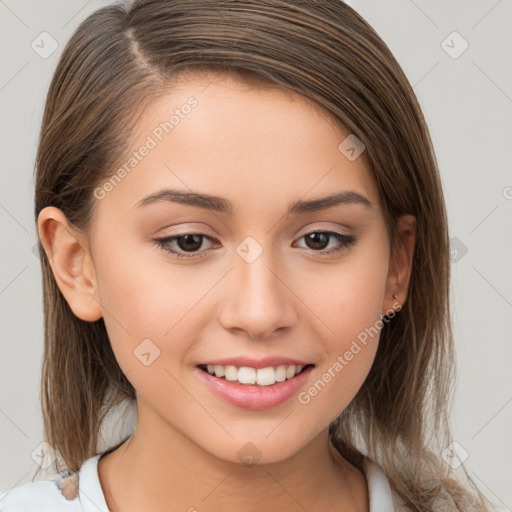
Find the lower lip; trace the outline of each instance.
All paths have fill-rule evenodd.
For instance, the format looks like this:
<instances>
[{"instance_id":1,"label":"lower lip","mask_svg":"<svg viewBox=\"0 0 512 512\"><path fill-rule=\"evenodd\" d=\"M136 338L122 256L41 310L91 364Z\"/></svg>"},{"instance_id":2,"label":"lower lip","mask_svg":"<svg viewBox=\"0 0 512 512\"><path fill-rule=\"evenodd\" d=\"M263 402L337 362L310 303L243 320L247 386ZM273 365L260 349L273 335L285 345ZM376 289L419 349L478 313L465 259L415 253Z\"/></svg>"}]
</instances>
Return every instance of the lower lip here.
<instances>
[{"instance_id":1,"label":"lower lip","mask_svg":"<svg viewBox=\"0 0 512 512\"><path fill-rule=\"evenodd\" d=\"M313 367L309 366L292 378L270 386L248 385L229 381L223 378L219 378L208 373L202 370L197 366L194 370L198 375L209 387L212 390L231 404L248 409L259 410L276 406L286 401L300 389L303 385Z\"/></svg>"}]
</instances>

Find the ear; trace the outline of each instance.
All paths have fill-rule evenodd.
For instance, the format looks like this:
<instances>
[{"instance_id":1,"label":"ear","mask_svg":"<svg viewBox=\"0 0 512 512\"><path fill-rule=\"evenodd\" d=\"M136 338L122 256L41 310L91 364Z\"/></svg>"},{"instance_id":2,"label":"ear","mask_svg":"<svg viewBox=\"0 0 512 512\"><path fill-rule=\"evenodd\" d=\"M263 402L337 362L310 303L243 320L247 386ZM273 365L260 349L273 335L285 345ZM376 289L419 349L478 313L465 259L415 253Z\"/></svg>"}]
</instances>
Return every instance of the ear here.
<instances>
[{"instance_id":1,"label":"ear","mask_svg":"<svg viewBox=\"0 0 512 512\"><path fill-rule=\"evenodd\" d=\"M54 207L45 207L38 216L38 230L40 238L46 253L57 284L73 312L77 317L85 321L92 322L102 317L102 310L99 302L93 262L85 236L70 225L62 211Z\"/></svg>"},{"instance_id":2,"label":"ear","mask_svg":"<svg viewBox=\"0 0 512 512\"><path fill-rule=\"evenodd\" d=\"M406 298L408 291L411 273L416 237L416 217L412 215L402 215L398 220L399 241L393 248L388 273L386 288L386 292L382 314L390 314L390 310L394 310L399 311ZM393 295L398 297L396 300Z\"/></svg>"}]
</instances>

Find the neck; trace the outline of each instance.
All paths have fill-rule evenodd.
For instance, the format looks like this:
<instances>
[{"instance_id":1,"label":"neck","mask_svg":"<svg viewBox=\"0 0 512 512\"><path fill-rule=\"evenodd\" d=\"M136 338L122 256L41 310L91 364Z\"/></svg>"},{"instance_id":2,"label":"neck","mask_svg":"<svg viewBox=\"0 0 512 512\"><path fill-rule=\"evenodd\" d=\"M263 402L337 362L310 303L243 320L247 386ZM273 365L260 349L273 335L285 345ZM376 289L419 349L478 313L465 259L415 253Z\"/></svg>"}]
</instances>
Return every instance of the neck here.
<instances>
[{"instance_id":1,"label":"neck","mask_svg":"<svg viewBox=\"0 0 512 512\"><path fill-rule=\"evenodd\" d=\"M134 435L113 451L102 457L98 464L98 472L108 508L112 512L131 510L173 511L178 510L193 512L222 511L252 512L264 510L307 510L311 512L325 510L368 511L368 498L366 482L363 474L344 459L329 443L328 428L287 459L272 463L251 465L223 460L208 452L166 424L166 429L159 429L139 415Z\"/></svg>"}]
</instances>

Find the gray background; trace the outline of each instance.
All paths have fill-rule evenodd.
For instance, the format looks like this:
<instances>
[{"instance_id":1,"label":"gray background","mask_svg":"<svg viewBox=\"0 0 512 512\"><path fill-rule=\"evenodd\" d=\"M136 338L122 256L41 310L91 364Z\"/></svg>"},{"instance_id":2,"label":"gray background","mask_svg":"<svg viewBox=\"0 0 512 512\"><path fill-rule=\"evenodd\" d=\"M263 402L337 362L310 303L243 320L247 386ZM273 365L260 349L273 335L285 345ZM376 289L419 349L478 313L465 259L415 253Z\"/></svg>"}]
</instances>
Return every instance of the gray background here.
<instances>
[{"instance_id":1,"label":"gray background","mask_svg":"<svg viewBox=\"0 0 512 512\"><path fill-rule=\"evenodd\" d=\"M467 452L466 466L482 491L503 510L512 510L512 379L510 370L512 347L510 336L512 325L512 239L511 235L512 185L511 163L512 107L512 60L511 56L512 0L473 1L425 0L351 0L347 1L369 21L393 51L415 89L433 137L446 196L452 241L453 296L453 318L458 368L452 431L457 453ZM110 2L66 0L49 2L0 0L1 69L0 73L1 143L0 204L1 239L0 294L1 336L0 385L0 492L29 481L37 466L37 455L43 435L39 401L43 327L40 263L33 251L37 238L33 214L33 169L43 106L51 75L63 46L80 21L97 8ZM133 415L108 442L113 441L133 429ZM51 50L51 39L41 33L47 31L59 46L49 57L40 53ZM465 40L469 46L462 54Z\"/></svg>"}]
</instances>

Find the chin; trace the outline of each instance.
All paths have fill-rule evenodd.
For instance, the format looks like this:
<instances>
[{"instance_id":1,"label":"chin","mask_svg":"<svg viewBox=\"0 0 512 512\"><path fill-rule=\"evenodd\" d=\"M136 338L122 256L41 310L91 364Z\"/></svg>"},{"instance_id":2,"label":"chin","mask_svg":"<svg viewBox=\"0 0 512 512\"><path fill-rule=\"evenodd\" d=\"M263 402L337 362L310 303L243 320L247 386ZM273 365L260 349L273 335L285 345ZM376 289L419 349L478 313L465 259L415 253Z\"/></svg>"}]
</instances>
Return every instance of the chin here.
<instances>
[{"instance_id":1,"label":"chin","mask_svg":"<svg viewBox=\"0 0 512 512\"><path fill-rule=\"evenodd\" d=\"M282 437L276 435L274 439L266 438L264 434L260 437L256 436L245 436L242 438L225 440L224 442L207 445L202 444L201 448L218 458L230 463L234 463L249 467L282 462L294 456L303 446L306 442L295 442L289 438L285 444Z\"/></svg>"}]
</instances>

